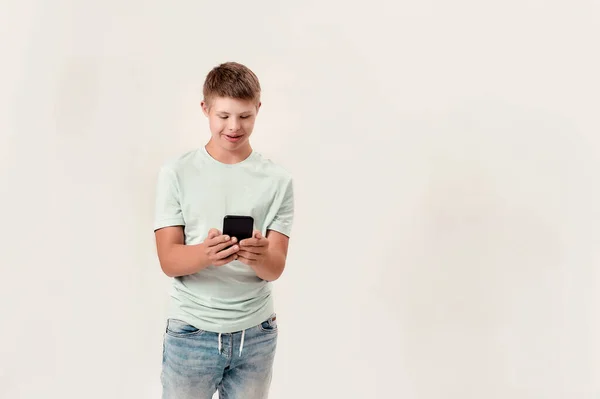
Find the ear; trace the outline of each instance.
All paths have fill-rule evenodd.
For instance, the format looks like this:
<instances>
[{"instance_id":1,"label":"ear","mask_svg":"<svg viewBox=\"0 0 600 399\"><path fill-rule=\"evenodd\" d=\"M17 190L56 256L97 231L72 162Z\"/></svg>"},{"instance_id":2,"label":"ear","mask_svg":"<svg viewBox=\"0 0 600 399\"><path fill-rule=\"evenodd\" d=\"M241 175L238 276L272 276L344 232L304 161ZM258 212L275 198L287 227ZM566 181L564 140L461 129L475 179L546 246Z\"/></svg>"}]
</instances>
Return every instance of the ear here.
<instances>
[{"instance_id":1,"label":"ear","mask_svg":"<svg viewBox=\"0 0 600 399\"><path fill-rule=\"evenodd\" d=\"M262 104L260 101L257 105L257 114L258 112L259 111Z\"/></svg>"},{"instance_id":2,"label":"ear","mask_svg":"<svg viewBox=\"0 0 600 399\"><path fill-rule=\"evenodd\" d=\"M209 115L209 107L207 102L203 100L201 103L201 107L204 114L204 115L208 117Z\"/></svg>"}]
</instances>

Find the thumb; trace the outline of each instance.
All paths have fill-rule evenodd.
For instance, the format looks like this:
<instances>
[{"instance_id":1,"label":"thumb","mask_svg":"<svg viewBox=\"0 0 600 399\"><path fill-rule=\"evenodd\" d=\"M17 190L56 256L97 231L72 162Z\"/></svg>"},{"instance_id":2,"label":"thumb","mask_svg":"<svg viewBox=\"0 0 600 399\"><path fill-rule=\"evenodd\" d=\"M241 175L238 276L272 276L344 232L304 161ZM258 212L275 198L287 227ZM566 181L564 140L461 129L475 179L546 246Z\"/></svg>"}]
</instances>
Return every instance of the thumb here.
<instances>
[{"instance_id":1,"label":"thumb","mask_svg":"<svg viewBox=\"0 0 600 399\"><path fill-rule=\"evenodd\" d=\"M208 239L212 239L220 235L220 231L215 228L211 228L213 229L210 229L208 235Z\"/></svg>"},{"instance_id":2,"label":"thumb","mask_svg":"<svg viewBox=\"0 0 600 399\"><path fill-rule=\"evenodd\" d=\"M254 234L254 238L258 239L262 239L263 237L260 231L256 230L255 230Z\"/></svg>"}]
</instances>

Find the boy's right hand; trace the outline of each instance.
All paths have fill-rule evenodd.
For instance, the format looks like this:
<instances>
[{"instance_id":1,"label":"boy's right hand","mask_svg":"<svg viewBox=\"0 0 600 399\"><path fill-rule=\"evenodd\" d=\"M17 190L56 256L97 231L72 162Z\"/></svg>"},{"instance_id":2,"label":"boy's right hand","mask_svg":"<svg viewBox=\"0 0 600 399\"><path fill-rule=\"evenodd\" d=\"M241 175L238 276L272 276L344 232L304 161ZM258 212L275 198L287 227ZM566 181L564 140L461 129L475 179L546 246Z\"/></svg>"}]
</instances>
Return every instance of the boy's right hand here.
<instances>
[{"instance_id":1,"label":"boy's right hand","mask_svg":"<svg viewBox=\"0 0 600 399\"><path fill-rule=\"evenodd\" d=\"M209 230L207 238L203 243L205 251L205 254L210 264L214 266L222 266L237 259L237 253L239 250L239 245L233 245L237 243L237 238L222 235L220 231L214 228Z\"/></svg>"}]
</instances>

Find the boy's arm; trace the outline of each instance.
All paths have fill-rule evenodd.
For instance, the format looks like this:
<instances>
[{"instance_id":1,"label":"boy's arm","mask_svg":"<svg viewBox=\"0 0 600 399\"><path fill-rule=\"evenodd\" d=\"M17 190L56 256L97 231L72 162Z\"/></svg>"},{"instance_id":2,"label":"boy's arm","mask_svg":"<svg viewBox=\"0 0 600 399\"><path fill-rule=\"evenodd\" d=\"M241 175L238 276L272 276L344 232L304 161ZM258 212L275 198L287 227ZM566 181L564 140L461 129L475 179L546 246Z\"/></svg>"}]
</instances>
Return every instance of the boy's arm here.
<instances>
[{"instance_id":1,"label":"boy's arm","mask_svg":"<svg viewBox=\"0 0 600 399\"><path fill-rule=\"evenodd\" d=\"M168 277L175 277L194 273L206 267L201 256L202 249L198 246L184 246L184 227L185 221L183 217L180 201L179 181L175 172L170 166L165 165L159 171L157 178L155 214L154 228L157 252L161 268Z\"/></svg>"},{"instance_id":2,"label":"boy's arm","mask_svg":"<svg viewBox=\"0 0 600 399\"><path fill-rule=\"evenodd\" d=\"M279 278L285 269L288 251L289 239L293 221L294 207L293 182L291 176L286 183L283 192L283 199L276 215L274 219L266 229L266 239L262 237L261 233L257 231L252 239L247 240L243 240L240 244L239 260L249 265L261 279L268 281L273 281Z\"/></svg>"},{"instance_id":3,"label":"boy's arm","mask_svg":"<svg viewBox=\"0 0 600 399\"><path fill-rule=\"evenodd\" d=\"M163 271L168 277L176 277L188 275L196 273L206 268L211 265L217 266L221 266L230 262L235 259L235 255L238 247L234 245L226 250L222 250L226 247L236 243L228 237L221 235L219 231L212 228L208 235L207 240L200 244L192 245L185 245L183 226L173 226L159 229L155 231L156 245L160 264Z\"/></svg>"},{"instance_id":4,"label":"boy's arm","mask_svg":"<svg viewBox=\"0 0 600 399\"><path fill-rule=\"evenodd\" d=\"M203 252L201 245L184 245L184 233L183 226L173 226L159 229L155 232L156 247L159 260L162 269L165 274L170 277L176 277L195 273L207 267L206 258L202 256Z\"/></svg>"},{"instance_id":5,"label":"boy's arm","mask_svg":"<svg viewBox=\"0 0 600 399\"><path fill-rule=\"evenodd\" d=\"M289 242L289 237L274 230L268 230L266 237L268 244L263 259L258 258L256 262L248 262L249 265L261 279L268 281L273 281L278 279L284 271L287 257ZM260 245L261 239L260 235L256 245Z\"/></svg>"}]
</instances>

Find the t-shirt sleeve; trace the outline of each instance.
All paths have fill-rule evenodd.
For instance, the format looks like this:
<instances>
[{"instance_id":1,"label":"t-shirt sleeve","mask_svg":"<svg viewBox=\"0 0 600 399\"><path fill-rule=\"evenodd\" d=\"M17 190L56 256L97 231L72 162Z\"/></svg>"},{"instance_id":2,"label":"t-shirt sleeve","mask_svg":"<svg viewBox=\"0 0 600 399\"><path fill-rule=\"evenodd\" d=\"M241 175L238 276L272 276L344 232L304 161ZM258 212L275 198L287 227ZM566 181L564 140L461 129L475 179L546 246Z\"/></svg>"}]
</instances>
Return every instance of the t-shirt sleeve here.
<instances>
[{"instance_id":1,"label":"t-shirt sleeve","mask_svg":"<svg viewBox=\"0 0 600 399\"><path fill-rule=\"evenodd\" d=\"M291 178L290 178L284 187L282 200L278 210L273 220L267 228L267 230L273 230L290 237L292 228L294 213L294 203L293 182Z\"/></svg>"},{"instance_id":2,"label":"t-shirt sleeve","mask_svg":"<svg viewBox=\"0 0 600 399\"><path fill-rule=\"evenodd\" d=\"M158 173L156 188L154 227L154 231L165 227L185 225L181 207L180 196L180 192L177 177L174 171L167 166L163 166Z\"/></svg>"}]
</instances>

